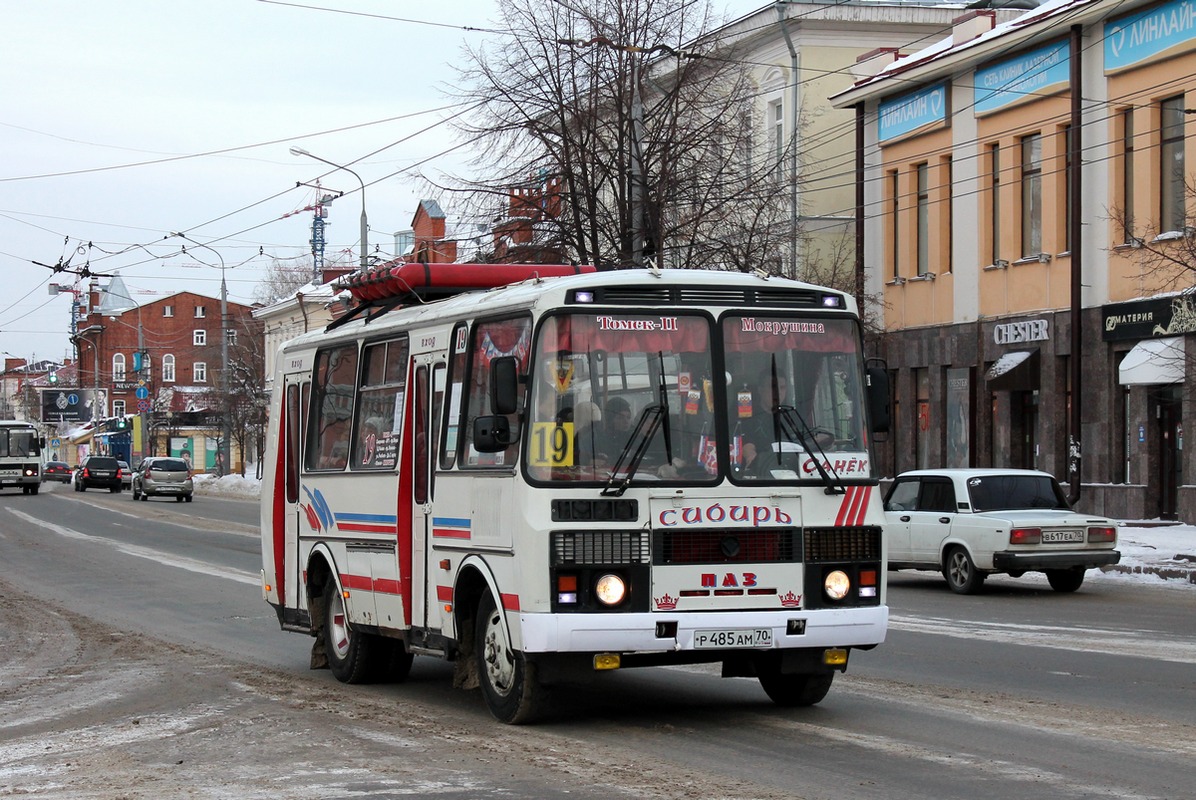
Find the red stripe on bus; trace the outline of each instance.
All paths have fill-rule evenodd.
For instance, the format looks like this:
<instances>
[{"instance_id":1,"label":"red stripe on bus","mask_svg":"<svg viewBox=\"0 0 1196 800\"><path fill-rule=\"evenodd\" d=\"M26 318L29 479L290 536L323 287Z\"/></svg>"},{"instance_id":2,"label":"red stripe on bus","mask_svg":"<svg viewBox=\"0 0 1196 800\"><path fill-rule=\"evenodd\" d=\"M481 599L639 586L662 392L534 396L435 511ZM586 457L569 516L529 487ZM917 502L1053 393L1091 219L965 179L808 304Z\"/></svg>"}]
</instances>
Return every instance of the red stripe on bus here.
<instances>
[{"instance_id":1,"label":"red stripe on bus","mask_svg":"<svg viewBox=\"0 0 1196 800\"><path fill-rule=\"evenodd\" d=\"M353 523L337 522L337 528L342 531L389 534L396 534L396 526L383 525L364 523Z\"/></svg>"},{"instance_id":2,"label":"red stripe on bus","mask_svg":"<svg viewBox=\"0 0 1196 800\"><path fill-rule=\"evenodd\" d=\"M286 489L287 470L285 456L290 441L287 430L288 420L286 410L286 393L285 386L282 395L282 407L279 417L278 446L276 458L273 493L271 529L273 558L273 581L277 591L279 606L286 607L286 555L285 551Z\"/></svg>"},{"instance_id":3,"label":"red stripe on bus","mask_svg":"<svg viewBox=\"0 0 1196 800\"><path fill-rule=\"evenodd\" d=\"M520 610L520 605L519 596L514 594L502 594L500 595L502 606L505 610L518 611Z\"/></svg>"},{"instance_id":4,"label":"red stripe on bus","mask_svg":"<svg viewBox=\"0 0 1196 800\"><path fill-rule=\"evenodd\" d=\"M398 595L400 592L400 585L397 580L389 579L379 579L374 581L373 590L378 593L393 595Z\"/></svg>"},{"instance_id":5,"label":"red stripe on bus","mask_svg":"<svg viewBox=\"0 0 1196 800\"><path fill-rule=\"evenodd\" d=\"M471 536L471 531L466 529L433 528L433 537L438 538L469 539Z\"/></svg>"},{"instance_id":6,"label":"red stripe on bus","mask_svg":"<svg viewBox=\"0 0 1196 800\"><path fill-rule=\"evenodd\" d=\"M370 576L355 575L342 573L340 577L342 587L353 590L362 590L369 591L373 589L373 582Z\"/></svg>"}]
</instances>

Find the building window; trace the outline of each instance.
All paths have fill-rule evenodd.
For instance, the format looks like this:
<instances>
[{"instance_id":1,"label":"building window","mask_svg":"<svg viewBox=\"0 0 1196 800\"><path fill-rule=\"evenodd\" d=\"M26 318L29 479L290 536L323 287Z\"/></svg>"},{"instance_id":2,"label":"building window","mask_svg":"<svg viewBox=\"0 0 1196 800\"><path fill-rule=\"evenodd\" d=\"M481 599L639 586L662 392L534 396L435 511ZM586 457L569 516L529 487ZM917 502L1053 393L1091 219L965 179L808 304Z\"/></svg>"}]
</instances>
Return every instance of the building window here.
<instances>
[{"instance_id":1,"label":"building window","mask_svg":"<svg viewBox=\"0 0 1196 800\"><path fill-rule=\"evenodd\" d=\"M1134 194L1134 159L1135 155L1134 136L1133 108L1129 108L1122 111L1120 117L1122 125L1121 138L1122 142L1121 197L1121 212L1123 227L1123 241L1131 244L1133 240Z\"/></svg>"},{"instance_id":2,"label":"building window","mask_svg":"<svg viewBox=\"0 0 1196 800\"><path fill-rule=\"evenodd\" d=\"M777 181L784 181L785 177L784 170L784 154L785 148L784 129L783 102L779 100L771 104L772 134L774 147L775 169L775 176Z\"/></svg>"},{"instance_id":3,"label":"building window","mask_svg":"<svg viewBox=\"0 0 1196 800\"><path fill-rule=\"evenodd\" d=\"M1181 95L1161 101L1161 127L1160 186L1161 190L1160 231L1182 231L1185 225L1184 96Z\"/></svg>"},{"instance_id":4,"label":"building window","mask_svg":"<svg viewBox=\"0 0 1196 800\"><path fill-rule=\"evenodd\" d=\"M163 317L174 317L174 310L172 305L163 305Z\"/></svg>"},{"instance_id":5,"label":"building window","mask_svg":"<svg viewBox=\"0 0 1196 800\"><path fill-rule=\"evenodd\" d=\"M1026 258L1036 258L1042 251L1042 139L1041 134L1031 134L1021 139L1021 200L1022 256Z\"/></svg>"},{"instance_id":6,"label":"building window","mask_svg":"<svg viewBox=\"0 0 1196 800\"><path fill-rule=\"evenodd\" d=\"M126 360L124 354L120 353L116 353L113 357L112 364L112 369L113 381L124 381L126 376Z\"/></svg>"},{"instance_id":7,"label":"building window","mask_svg":"<svg viewBox=\"0 0 1196 800\"><path fill-rule=\"evenodd\" d=\"M207 379L206 370L206 362L196 362L193 366L193 381L196 383L206 383Z\"/></svg>"},{"instance_id":8,"label":"building window","mask_svg":"<svg viewBox=\"0 0 1196 800\"><path fill-rule=\"evenodd\" d=\"M990 149L991 215L990 223L992 244L991 251L991 260L994 265L1001 259L1000 248L1001 210L1000 197L1000 144L991 144Z\"/></svg>"},{"instance_id":9,"label":"building window","mask_svg":"<svg viewBox=\"0 0 1196 800\"><path fill-rule=\"evenodd\" d=\"M193 345L198 346L202 346L206 345L206 330L201 329L193 331Z\"/></svg>"},{"instance_id":10,"label":"building window","mask_svg":"<svg viewBox=\"0 0 1196 800\"><path fill-rule=\"evenodd\" d=\"M125 415L126 404L124 400L113 400L113 416L117 417L121 417Z\"/></svg>"},{"instance_id":11,"label":"building window","mask_svg":"<svg viewBox=\"0 0 1196 800\"><path fill-rule=\"evenodd\" d=\"M944 201L940 216L940 230L946 232L946 241L945 252L941 254L941 272L950 273L953 268L953 158L949 155L943 159L944 187Z\"/></svg>"},{"instance_id":12,"label":"building window","mask_svg":"<svg viewBox=\"0 0 1196 800\"><path fill-rule=\"evenodd\" d=\"M172 354L163 355L162 364L162 380L165 382L173 382L176 380L175 375L175 358Z\"/></svg>"},{"instance_id":13,"label":"building window","mask_svg":"<svg viewBox=\"0 0 1196 800\"><path fill-rule=\"evenodd\" d=\"M195 307L194 314L195 318L204 318L206 315L206 310L205 306L200 305Z\"/></svg>"},{"instance_id":14,"label":"building window","mask_svg":"<svg viewBox=\"0 0 1196 800\"><path fill-rule=\"evenodd\" d=\"M917 276L925 276L929 271L929 213L930 209L929 186L929 164L923 163L915 166L917 189L917 225L916 229L917 241Z\"/></svg>"},{"instance_id":15,"label":"building window","mask_svg":"<svg viewBox=\"0 0 1196 800\"><path fill-rule=\"evenodd\" d=\"M891 240L892 276L895 280L900 277L900 221L899 217L900 205L899 201L900 195L900 186L899 173L896 169L890 173L890 214Z\"/></svg>"}]
</instances>

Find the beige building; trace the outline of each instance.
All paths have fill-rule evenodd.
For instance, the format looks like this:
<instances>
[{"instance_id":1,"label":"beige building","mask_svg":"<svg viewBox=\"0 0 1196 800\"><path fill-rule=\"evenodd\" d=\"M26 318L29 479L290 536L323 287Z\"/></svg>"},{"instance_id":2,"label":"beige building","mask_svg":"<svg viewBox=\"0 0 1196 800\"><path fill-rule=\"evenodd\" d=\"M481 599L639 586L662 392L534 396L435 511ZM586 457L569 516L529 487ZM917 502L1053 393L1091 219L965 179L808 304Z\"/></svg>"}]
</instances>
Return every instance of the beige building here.
<instances>
[{"instance_id":1,"label":"beige building","mask_svg":"<svg viewBox=\"0 0 1196 800\"><path fill-rule=\"evenodd\" d=\"M797 248L778 255L784 275L824 282L853 269L856 207L853 173L856 143L853 111L834 107L827 98L853 86L853 67L860 52L876 49L892 52L920 47L922 43L940 38L960 13L960 4L859 2L850 0L842 3L786 2L767 5L710 34L725 44L723 56L749 65L757 90L754 117L760 127L754 141L758 155L781 152L792 145L785 175L795 175L785 199L789 224L797 229ZM1001 19L1012 19L1018 12L1001 10Z\"/></svg>"},{"instance_id":2,"label":"beige building","mask_svg":"<svg viewBox=\"0 0 1196 800\"><path fill-rule=\"evenodd\" d=\"M883 453L891 472L924 466L1012 466L1046 468L1068 484L1080 508L1128 518L1178 517L1196 520L1196 489L1183 479L1195 464L1183 451L1183 418L1192 414L1193 394L1186 379L1185 334L1196 329L1191 299L1196 250L1191 215L1187 92L1196 90L1196 14L1181 0L1157 3L1107 0L1053 0L1002 25L989 10L960 13L949 36L905 57L883 52L860 59L860 81L831 99L837 108L857 111L862 139L857 186L864 199L863 250L857 259L885 330L881 350L893 372L897 426Z\"/></svg>"}]
</instances>

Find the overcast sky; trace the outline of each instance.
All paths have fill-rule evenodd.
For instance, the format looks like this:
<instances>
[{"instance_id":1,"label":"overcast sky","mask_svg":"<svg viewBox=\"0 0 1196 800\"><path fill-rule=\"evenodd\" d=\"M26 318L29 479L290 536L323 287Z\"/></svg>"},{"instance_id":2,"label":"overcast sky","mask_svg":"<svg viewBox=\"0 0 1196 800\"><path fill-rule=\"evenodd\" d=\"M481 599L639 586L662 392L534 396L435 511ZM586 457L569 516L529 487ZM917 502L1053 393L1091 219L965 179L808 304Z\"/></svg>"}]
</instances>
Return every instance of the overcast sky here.
<instances>
[{"instance_id":1,"label":"overcast sky","mask_svg":"<svg viewBox=\"0 0 1196 800\"><path fill-rule=\"evenodd\" d=\"M412 168L434 175L464 169L464 152L444 121L456 110L448 93L463 44L494 39L494 0L301 0L295 3L248 0L14 0L4 3L4 44L0 51L0 71L6 77L0 105L0 269L6 280L0 296L0 351L25 358L61 360L69 354L70 294L49 295L48 283L73 286L77 276L40 267L69 259L70 267L120 275L138 303L186 289L218 298L223 257L231 301L248 302L271 257L306 257L312 212L299 211L315 200L316 190L295 184L320 180L330 190L356 190L361 186L353 176L288 152L293 145L355 170L365 182L371 250L393 251L393 232L408 228L420 198L432 195L451 211L451 201L410 177ZM362 194L358 191L332 204L326 261L350 250L356 260ZM715 0L734 17L767 5L763 0ZM170 234L177 232L215 247L220 257Z\"/></svg>"}]
</instances>

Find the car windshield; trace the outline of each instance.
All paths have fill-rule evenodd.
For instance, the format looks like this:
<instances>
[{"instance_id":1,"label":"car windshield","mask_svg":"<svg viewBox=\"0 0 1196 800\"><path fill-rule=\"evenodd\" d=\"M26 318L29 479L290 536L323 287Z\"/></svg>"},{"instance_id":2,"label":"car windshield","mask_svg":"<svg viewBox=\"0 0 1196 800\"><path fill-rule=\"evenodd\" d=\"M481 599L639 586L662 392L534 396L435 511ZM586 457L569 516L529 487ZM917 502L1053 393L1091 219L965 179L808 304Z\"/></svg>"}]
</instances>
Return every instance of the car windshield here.
<instances>
[{"instance_id":1,"label":"car windshield","mask_svg":"<svg viewBox=\"0 0 1196 800\"><path fill-rule=\"evenodd\" d=\"M987 475L971 477L968 481L969 500L975 512L987 511L1029 509L1050 509L1069 510L1064 494L1053 477L1046 475Z\"/></svg>"}]
</instances>

